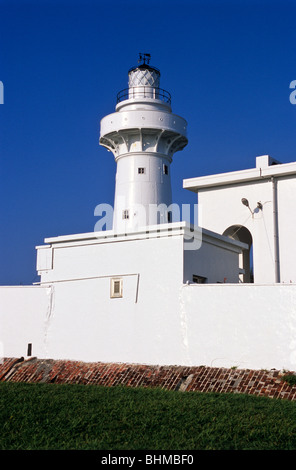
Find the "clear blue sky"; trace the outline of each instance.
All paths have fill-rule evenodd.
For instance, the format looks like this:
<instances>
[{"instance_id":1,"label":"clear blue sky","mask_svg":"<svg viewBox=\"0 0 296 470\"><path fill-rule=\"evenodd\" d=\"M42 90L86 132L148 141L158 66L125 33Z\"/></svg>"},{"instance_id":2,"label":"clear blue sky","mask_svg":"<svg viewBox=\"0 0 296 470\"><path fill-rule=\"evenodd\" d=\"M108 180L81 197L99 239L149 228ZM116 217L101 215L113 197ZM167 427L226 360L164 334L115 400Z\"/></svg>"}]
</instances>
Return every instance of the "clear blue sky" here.
<instances>
[{"instance_id":1,"label":"clear blue sky","mask_svg":"<svg viewBox=\"0 0 296 470\"><path fill-rule=\"evenodd\" d=\"M255 156L268 154L284 162L296 161L295 144L296 105L289 103L289 83L296 78L296 3L285 1L197 1L186 0L112 1L88 0L50 1L0 0L0 79L4 85L4 104L0 105L1 263L0 285L29 284L38 280L35 269L36 257L35 246L42 244L46 237L93 231L97 219L93 213L97 203L113 204L115 173L114 156L98 144L100 119L115 110L117 92L127 87L127 70L138 63L138 52L149 52L152 57L151 64L161 69L161 86L172 94L173 112L187 119L189 143L185 150L176 154L172 165L173 200L177 203L196 203L195 195L181 188L184 178L255 167Z\"/></svg>"}]
</instances>

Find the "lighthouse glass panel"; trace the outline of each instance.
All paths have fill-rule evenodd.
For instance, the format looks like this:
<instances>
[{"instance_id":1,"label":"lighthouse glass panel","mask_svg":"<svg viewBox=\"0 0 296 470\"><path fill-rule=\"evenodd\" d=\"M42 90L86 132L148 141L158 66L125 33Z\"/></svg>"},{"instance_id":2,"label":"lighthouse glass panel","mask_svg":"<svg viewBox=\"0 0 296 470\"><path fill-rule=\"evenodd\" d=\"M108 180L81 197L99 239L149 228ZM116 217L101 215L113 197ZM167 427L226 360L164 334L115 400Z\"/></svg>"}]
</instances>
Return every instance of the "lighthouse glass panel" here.
<instances>
[{"instance_id":1,"label":"lighthouse glass panel","mask_svg":"<svg viewBox=\"0 0 296 470\"><path fill-rule=\"evenodd\" d=\"M138 69L138 68L129 73L129 87L137 87L142 86L146 87L147 86L152 87L159 88L159 74L157 71L146 69Z\"/></svg>"}]
</instances>

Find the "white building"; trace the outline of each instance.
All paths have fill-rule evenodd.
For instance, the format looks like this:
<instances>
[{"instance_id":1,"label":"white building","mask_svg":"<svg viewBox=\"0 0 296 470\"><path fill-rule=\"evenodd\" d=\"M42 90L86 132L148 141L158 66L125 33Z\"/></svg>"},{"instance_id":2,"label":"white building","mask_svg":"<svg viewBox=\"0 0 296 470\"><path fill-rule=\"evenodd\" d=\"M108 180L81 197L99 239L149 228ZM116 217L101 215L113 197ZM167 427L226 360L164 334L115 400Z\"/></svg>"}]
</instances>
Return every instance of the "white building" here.
<instances>
[{"instance_id":1,"label":"white building","mask_svg":"<svg viewBox=\"0 0 296 470\"><path fill-rule=\"evenodd\" d=\"M241 261L242 282L250 282L250 261L251 253L253 258L254 278L254 283L296 283L296 213L294 205L296 193L296 162L282 164L267 155L256 157L256 168L233 172L188 179L184 181L183 187L198 193L198 204L203 225L209 229L241 241L248 244L249 249L245 251Z\"/></svg>"},{"instance_id":2,"label":"white building","mask_svg":"<svg viewBox=\"0 0 296 470\"><path fill-rule=\"evenodd\" d=\"M170 169L174 153L187 145L186 126L184 119L172 113L169 93L159 88L160 72L148 64L145 62L129 71L129 88L119 93L115 113L102 118L100 143L111 150L117 163L113 230L70 235L45 239L45 244L37 247L37 270L40 277L40 285L21 287L0 287L0 338L4 357L33 355L42 358L157 364L232 366L255 368L277 368L296 369L296 284L275 283L274 275L280 271L281 279L295 279L295 270L284 257L284 241L291 244L292 236L284 238L283 231L287 222L286 215L279 212L280 207L292 208L291 193L278 191L277 207L269 180L261 175L268 175L269 165L263 168L265 158L257 159L261 166L255 170L225 175L187 180L183 186L199 193L199 204L203 210L204 227L191 227L185 222L171 222L171 192ZM254 245L255 284L249 282L249 252L251 239ZM279 258L266 251L261 255L260 248L266 242L271 249L274 234L278 247ZM295 217L288 227L295 233ZM241 202L242 198L249 199L249 208ZM278 179L278 189L282 187L282 180ZM290 181L288 173L282 178ZM224 203L225 215L221 214ZM273 217L275 206L277 217Z\"/></svg>"}]
</instances>

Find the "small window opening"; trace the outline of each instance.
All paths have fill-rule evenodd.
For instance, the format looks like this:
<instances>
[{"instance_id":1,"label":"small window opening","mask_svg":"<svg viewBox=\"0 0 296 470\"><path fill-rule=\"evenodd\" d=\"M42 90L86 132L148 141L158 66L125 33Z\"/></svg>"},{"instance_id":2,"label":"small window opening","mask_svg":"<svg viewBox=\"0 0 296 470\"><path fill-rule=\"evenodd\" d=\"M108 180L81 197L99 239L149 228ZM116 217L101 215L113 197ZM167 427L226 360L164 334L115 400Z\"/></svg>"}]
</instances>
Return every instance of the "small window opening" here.
<instances>
[{"instance_id":1,"label":"small window opening","mask_svg":"<svg viewBox=\"0 0 296 470\"><path fill-rule=\"evenodd\" d=\"M164 164L163 167L163 173L167 175L168 175L168 165Z\"/></svg>"},{"instance_id":2,"label":"small window opening","mask_svg":"<svg viewBox=\"0 0 296 470\"><path fill-rule=\"evenodd\" d=\"M143 167L139 167L138 170L138 174L145 174L145 168Z\"/></svg>"},{"instance_id":3,"label":"small window opening","mask_svg":"<svg viewBox=\"0 0 296 470\"><path fill-rule=\"evenodd\" d=\"M122 215L122 219L129 219L129 210L123 210Z\"/></svg>"},{"instance_id":4,"label":"small window opening","mask_svg":"<svg viewBox=\"0 0 296 470\"><path fill-rule=\"evenodd\" d=\"M201 284L206 283L207 278L202 276L197 275L193 275L193 283L196 283Z\"/></svg>"},{"instance_id":5,"label":"small window opening","mask_svg":"<svg viewBox=\"0 0 296 470\"><path fill-rule=\"evenodd\" d=\"M168 223L171 223L172 221L172 211L168 211Z\"/></svg>"},{"instance_id":6,"label":"small window opening","mask_svg":"<svg viewBox=\"0 0 296 470\"><path fill-rule=\"evenodd\" d=\"M28 343L27 350L27 356L32 356L32 343Z\"/></svg>"},{"instance_id":7,"label":"small window opening","mask_svg":"<svg viewBox=\"0 0 296 470\"><path fill-rule=\"evenodd\" d=\"M122 297L123 287L123 280L120 278L111 278L110 295L111 298L120 298Z\"/></svg>"}]
</instances>

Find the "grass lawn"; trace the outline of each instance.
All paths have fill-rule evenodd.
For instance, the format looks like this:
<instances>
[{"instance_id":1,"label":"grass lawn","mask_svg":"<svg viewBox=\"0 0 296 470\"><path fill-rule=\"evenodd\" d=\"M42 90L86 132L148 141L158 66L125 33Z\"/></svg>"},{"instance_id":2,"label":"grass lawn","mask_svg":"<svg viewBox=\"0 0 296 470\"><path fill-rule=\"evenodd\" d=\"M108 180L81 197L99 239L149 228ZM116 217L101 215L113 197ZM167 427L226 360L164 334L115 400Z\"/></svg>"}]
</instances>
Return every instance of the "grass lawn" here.
<instances>
[{"instance_id":1,"label":"grass lawn","mask_svg":"<svg viewBox=\"0 0 296 470\"><path fill-rule=\"evenodd\" d=\"M296 450L296 402L244 395L189 392L176 392L159 389L153 389L118 387L107 388L93 385L72 385L13 383L0 383L0 415L1 423L0 450L176 450Z\"/></svg>"}]
</instances>

